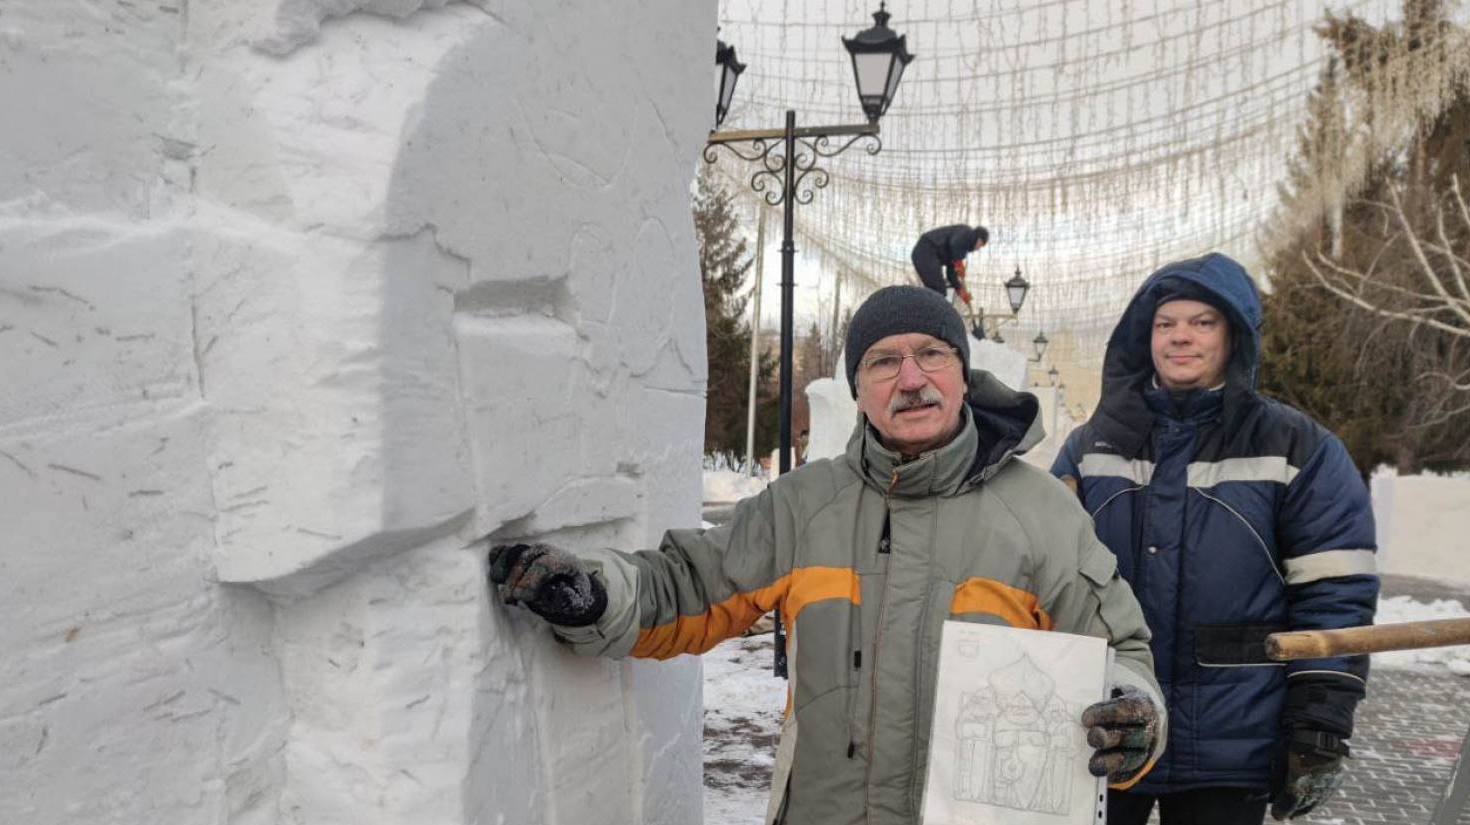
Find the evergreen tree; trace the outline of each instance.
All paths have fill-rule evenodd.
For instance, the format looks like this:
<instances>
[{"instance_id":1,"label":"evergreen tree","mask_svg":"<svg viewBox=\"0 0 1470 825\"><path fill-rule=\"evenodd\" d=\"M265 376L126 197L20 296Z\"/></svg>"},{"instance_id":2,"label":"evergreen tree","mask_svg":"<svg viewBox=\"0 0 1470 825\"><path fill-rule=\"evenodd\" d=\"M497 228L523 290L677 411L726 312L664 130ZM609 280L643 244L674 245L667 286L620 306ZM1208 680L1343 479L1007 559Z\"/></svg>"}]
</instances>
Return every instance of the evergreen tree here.
<instances>
[{"instance_id":1,"label":"evergreen tree","mask_svg":"<svg viewBox=\"0 0 1470 825\"><path fill-rule=\"evenodd\" d=\"M1470 466L1470 416L1446 379L1470 368L1470 345L1442 332L1393 320L1351 304L1324 288L1313 267L1373 273L1376 303L1391 309L1406 300L1404 290L1422 289L1420 264L1395 214L1385 206L1397 198L1416 236L1435 239L1443 225L1441 208L1454 180L1470 181L1470 162L1464 149L1470 136L1470 99L1462 92L1451 97L1432 121L1403 124L1396 140L1385 140L1381 132L1395 121L1373 106L1411 77L1423 83L1437 72L1449 72L1444 43L1466 35L1448 23L1438 0L1408 0L1403 24L1375 28L1358 19L1329 17L1319 31L1337 56L1329 61L1308 108L1308 119L1280 190L1282 205L1267 255L1271 292L1264 297L1262 391L1299 407L1342 437L1363 473L1386 461L1404 472ZM1383 145L1364 164L1361 180L1347 180L1342 158L1366 145L1364 134ZM1470 238L1448 225L1449 249L1464 249Z\"/></svg>"},{"instance_id":2,"label":"evergreen tree","mask_svg":"<svg viewBox=\"0 0 1470 825\"><path fill-rule=\"evenodd\" d=\"M704 446L705 454L720 454L733 464L743 459L746 445L751 328L746 320L747 298L743 293L753 260L735 219L731 194L703 167L697 180L693 212L705 308L708 369ZM767 454L775 448L777 407L775 380L776 361L769 353L762 353L758 367L756 456Z\"/></svg>"}]
</instances>

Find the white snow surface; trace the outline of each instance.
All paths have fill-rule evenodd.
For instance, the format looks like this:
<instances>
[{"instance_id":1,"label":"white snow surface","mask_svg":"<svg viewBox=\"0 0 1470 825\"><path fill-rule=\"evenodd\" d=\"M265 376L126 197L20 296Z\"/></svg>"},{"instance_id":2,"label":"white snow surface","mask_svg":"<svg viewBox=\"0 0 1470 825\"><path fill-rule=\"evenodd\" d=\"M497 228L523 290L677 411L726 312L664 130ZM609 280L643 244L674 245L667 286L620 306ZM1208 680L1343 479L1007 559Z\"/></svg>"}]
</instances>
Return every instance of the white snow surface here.
<instances>
[{"instance_id":1,"label":"white snow surface","mask_svg":"<svg viewBox=\"0 0 1470 825\"><path fill-rule=\"evenodd\" d=\"M765 478L750 476L744 473L728 470L707 470L703 470L703 501L708 504L723 503L732 503L761 492L769 484Z\"/></svg>"},{"instance_id":2,"label":"white snow surface","mask_svg":"<svg viewBox=\"0 0 1470 825\"><path fill-rule=\"evenodd\" d=\"M705 793L704 798L705 825L762 825L769 796L769 776L774 764L775 744L786 699L786 681L773 675L771 638L769 634L727 640L704 654Z\"/></svg>"},{"instance_id":3,"label":"white snow surface","mask_svg":"<svg viewBox=\"0 0 1470 825\"><path fill-rule=\"evenodd\" d=\"M1454 646L1376 653L1370 657L1374 669L1446 669L1460 676L1470 676L1470 645ZM1404 596L1380 598L1375 623L1380 625L1416 621L1470 617L1470 612L1457 600L1441 599L1426 603Z\"/></svg>"},{"instance_id":4,"label":"white snow surface","mask_svg":"<svg viewBox=\"0 0 1470 825\"><path fill-rule=\"evenodd\" d=\"M492 599L485 585L485 538L546 540L570 549L650 546L665 527L696 524L706 358L688 185L711 124L709 53L717 21L715 0L657 0L629 5L551 0L162 0L156 3L51 0L0 5L0 524L0 823L38 825L530 824L688 825L700 816L698 663L615 662L574 657L555 643L545 625Z\"/></svg>"}]
</instances>

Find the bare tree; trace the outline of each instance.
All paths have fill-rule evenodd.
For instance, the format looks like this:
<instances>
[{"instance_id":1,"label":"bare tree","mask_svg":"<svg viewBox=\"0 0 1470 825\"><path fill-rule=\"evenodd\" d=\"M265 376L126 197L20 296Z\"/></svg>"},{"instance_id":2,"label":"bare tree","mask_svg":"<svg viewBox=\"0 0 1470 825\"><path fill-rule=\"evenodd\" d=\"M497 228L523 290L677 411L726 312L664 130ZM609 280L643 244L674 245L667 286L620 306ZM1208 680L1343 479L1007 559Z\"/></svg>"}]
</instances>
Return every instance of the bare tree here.
<instances>
[{"instance_id":1,"label":"bare tree","mask_svg":"<svg viewBox=\"0 0 1470 825\"><path fill-rule=\"evenodd\" d=\"M1441 199L1429 201L1423 221L1416 221L1405 207L1401 185L1386 186L1387 201L1361 201L1362 205L1381 212L1391 234L1363 268L1343 262L1319 248L1314 253L1302 252L1302 259L1320 285L1339 298L1382 318L1436 331L1470 343L1470 233L1470 214L1457 177L1452 175L1448 193ZM1450 358L1411 379L1438 383L1447 392L1464 396L1430 418L1439 422L1470 410L1470 368L1464 357Z\"/></svg>"}]
</instances>

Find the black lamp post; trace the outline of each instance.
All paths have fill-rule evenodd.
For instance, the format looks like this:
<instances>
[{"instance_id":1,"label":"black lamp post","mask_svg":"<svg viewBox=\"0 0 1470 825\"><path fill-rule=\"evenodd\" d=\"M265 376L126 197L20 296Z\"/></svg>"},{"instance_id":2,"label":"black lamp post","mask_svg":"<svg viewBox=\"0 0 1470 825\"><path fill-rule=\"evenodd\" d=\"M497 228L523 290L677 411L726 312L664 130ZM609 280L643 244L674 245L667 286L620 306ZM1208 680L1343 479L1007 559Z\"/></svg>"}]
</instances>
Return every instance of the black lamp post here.
<instances>
[{"instance_id":1,"label":"black lamp post","mask_svg":"<svg viewBox=\"0 0 1470 825\"><path fill-rule=\"evenodd\" d=\"M711 165L717 161L716 146L759 166L748 184L772 206L784 204L783 218L779 384L779 472L790 471L792 381L794 258L794 205L812 203L816 189L826 188L830 174L817 165L819 159L834 157L866 137L865 151L874 156L881 150L878 121L891 104L904 68L915 57L907 51L905 39L887 27L889 15L883 2L874 16L875 25L851 38L841 38L852 59L859 99L868 121L862 124L796 127L796 111L786 110L784 128L718 131L732 98L735 83L744 66L735 61L734 48L717 41L717 60L721 73L716 129L710 133L703 157ZM776 673L786 676L785 648L778 611L775 625ZM835 147L830 139L836 137L848 138Z\"/></svg>"},{"instance_id":2,"label":"black lamp post","mask_svg":"<svg viewBox=\"0 0 1470 825\"><path fill-rule=\"evenodd\" d=\"M1036 354L1035 358L1030 360L1040 363L1049 342L1044 333L1039 331L1038 334L1033 340L1033 344Z\"/></svg>"},{"instance_id":3,"label":"black lamp post","mask_svg":"<svg viewBox=\"0 0 1470 825\"><path fill-rule=\"evenodd\" d=\"M987 315L983 308L977 310L978 319L971 329L976 338L983 340L987 337L985 322L991 319L994 332L989 338L999 345L1005 342L999 329L1003 323L1014 322L1023 305L1030 288L1029 283L1022 275L1018 266L1013 276L1003 284L1011 311L1009 317L993 314ZM1032 342L1037 346L1038 362L1047 342L1043 334Z\"/></svg>"}]
</instances>

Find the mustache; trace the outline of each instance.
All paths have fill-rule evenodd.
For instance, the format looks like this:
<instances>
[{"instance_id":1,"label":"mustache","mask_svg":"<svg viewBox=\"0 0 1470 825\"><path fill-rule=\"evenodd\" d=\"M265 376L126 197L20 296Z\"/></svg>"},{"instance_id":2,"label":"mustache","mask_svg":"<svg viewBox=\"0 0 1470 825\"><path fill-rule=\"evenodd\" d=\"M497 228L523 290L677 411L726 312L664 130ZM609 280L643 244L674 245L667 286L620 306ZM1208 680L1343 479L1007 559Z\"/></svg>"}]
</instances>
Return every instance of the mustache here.
<instances>
[{"instance_id":1,"label":"mustache","mask_svg":"<svg viewBox=\"0 0 1470 825\"><path fill-rule=\"evenodd\" d=\"M891 414L914 408L931 404L936 405L941 405L943 401L943 396L933 385L926 385L920 389L913 391L902 391L895 393L888 406L888 412Z\"/></svg>"}]
</instances>

